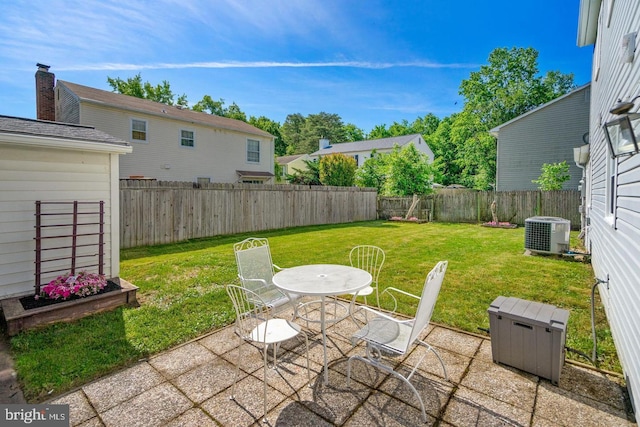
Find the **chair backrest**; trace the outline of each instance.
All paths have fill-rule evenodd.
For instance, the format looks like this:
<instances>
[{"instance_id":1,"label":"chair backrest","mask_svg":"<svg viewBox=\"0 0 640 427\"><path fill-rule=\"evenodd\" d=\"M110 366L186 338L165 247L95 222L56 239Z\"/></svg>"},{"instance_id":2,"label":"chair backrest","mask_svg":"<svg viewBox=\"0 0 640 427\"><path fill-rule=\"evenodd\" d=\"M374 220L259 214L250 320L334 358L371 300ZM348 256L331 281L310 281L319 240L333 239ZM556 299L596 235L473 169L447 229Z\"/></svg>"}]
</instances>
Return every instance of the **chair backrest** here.
<instances>
[{"instance_id":1,"label":"chair backrest","mask_svg":"<svg viewBox=\"0 0 640 427\"><path fill-rule=\"evenodd\" d=\"M269 244L267 238L249 238L234 244L234 251L237 263L238 275L244 287L250 290L259 292L261 288L272 286L272 280L274 273L273 264L270 252Z\"/></svg>"},{"instance_id":2,"label":"chair backrest","mask_svg":"<svg viewBox=\"0 0 640 427\"><path fill-rule=\"evenodd\" d=\"M385 260L385 254L383 250L377 246L367 245L360 245L354 247L350 252L349 258L350 260L351 266L362 269L370 273L372 277L372 286L377 286L378 282L378 277Z\"/></svg>"},{"instance_id":3,"label":"chair backrest","mask_svg":"<svg viewBox=\"0 0 640 427\"><path fill-rule=\"evenodd\" d=\"M251 340L264 341L264 337L254 335L264 329L256 328L260 324L269 320L270 314L268 306L262 302L260 296L252 291L236 285L226 285L226 290L233 304L236 315L235 329L237 334L242 338L246 340Z\"/></svg>"},{"instance_id":4,"label":"chair backrest","mask_svg":"<svg viewBox=\"0 0 640 427\"><path fill-rule=\"evenodd\" d=\"M440 261L428 274L426 278L421 297L416 313L410 337L407 343L408 347L419 337L422 332L429 324L435 305L448 265L448 261Z\"/></svg>"}]
</instances>

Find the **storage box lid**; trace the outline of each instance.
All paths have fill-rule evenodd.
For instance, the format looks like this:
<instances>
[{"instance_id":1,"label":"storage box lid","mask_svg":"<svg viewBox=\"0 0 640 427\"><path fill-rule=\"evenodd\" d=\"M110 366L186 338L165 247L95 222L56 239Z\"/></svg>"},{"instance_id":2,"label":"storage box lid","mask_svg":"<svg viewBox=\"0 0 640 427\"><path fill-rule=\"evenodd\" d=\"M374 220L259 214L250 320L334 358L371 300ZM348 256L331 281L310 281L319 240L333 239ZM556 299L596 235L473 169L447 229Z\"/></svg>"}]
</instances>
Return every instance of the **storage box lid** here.
<instances>
[{"instance_id":1,"label":"storage box lid","mask_svg":"<svg viewBox=\"0 0 640 427\"><path fill-rule=\"evenodd\" d=\"M552 305L535 302L512 297L498 296L491 304L489 308L489 314L504 316L520 321L531 323L536 323L549 328L566 330L566 327L569 315L569 311L558 308Z\"/></svg>"}]
</instances>

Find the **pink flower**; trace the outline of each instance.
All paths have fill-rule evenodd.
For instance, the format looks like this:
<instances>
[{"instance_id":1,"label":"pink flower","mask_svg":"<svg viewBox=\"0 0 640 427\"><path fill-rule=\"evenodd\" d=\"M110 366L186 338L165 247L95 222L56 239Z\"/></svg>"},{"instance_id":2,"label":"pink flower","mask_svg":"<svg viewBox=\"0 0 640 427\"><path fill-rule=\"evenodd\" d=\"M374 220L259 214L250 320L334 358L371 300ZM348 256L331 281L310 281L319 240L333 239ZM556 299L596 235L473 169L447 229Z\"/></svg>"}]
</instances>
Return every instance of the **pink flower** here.
<instances>
[{"instance_id":1,"label":"pink flower","mask_svg":"<svg viewBox=\"0 0 640 427\"><path fill-rule=\"evenodd\" d=\"M74 276L70 274L62 275L51 281L46 285L41 288L41 294L35 298L41 297L51 299L65 299L75 296L81 297L95 294L104 288L107 284L106 278L102 275L82 271Z\"/></svg>"}]
</instances>

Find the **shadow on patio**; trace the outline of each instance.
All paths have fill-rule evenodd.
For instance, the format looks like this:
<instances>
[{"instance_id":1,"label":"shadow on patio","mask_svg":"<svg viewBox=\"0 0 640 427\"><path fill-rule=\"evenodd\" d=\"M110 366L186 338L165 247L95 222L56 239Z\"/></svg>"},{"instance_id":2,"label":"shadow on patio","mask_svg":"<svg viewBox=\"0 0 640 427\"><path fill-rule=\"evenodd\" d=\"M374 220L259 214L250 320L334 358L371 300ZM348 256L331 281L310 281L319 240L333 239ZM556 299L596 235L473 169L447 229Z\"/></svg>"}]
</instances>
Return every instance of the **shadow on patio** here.
<instances>
[{"instance_id":1,"label":"shadow on patio","mask_svg":"<svg viewBox=\"0 0 640 427\"><path fill-rule=\"evenodd\" d=\"M425 341L437 348L447 367L450 382L444 379L441 366L432 354L428 354L411 381L425 402L429 425L462 426L511 425L518 426L630 426L635 424L626 392L619 377L594 370L582 365L566 362L558 386L531 374L493 363L489 338L431 324ZM71 426L262 426L262 357L260 351L250 351L248 343L243 351L242 369L236 392L237 402L228 398L234 377L238 340L230 326L145 360L130 368L93 382L49 402L71 404ZM268 426L394 426L423 425L418 401L406 385L395 378L357 361L352 362L352 381L349 388L346 383L347 356L365 353L362 346L352 348L349 338L356 328L351 320L343 320L328 329L329 384L323 385L321 376L323 355L320 329L314 323L309 330L312 383L307 387L304 344L295 341L281 350L278 370L268 370ZM415 363L425 349L417 346L404 360L401 370Z\"/></svg>"}]
</instances>

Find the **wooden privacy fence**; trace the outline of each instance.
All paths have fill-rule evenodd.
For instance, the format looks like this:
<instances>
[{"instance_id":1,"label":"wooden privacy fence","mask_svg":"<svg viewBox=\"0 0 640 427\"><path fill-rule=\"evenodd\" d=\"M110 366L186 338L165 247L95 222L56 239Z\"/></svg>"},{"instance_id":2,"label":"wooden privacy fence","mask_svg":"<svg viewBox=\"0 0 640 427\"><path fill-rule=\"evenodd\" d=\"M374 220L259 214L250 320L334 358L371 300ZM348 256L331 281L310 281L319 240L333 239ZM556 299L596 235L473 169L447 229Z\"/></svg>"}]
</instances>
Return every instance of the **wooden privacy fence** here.
<instances>
[{"instance_id":1,"label":"wooden privacy fence","mask_svg":"<svg viewBox=\"0 0 640 427\"><path fill-rule=\"evenodd\" d=\"M310 225L345 223L357 221L373 220L377 219L377 191L370 188L281 185L237 184L208 184L198 185L188 182L167 182L136 180L121 180L120 185L120 242L122 248L178 242L189 239Z\"/></svg>"},{"instance_id":2,"label":"wooden privacy fence","mask_svg":"<svg viewBox=\"0 0 640 427\"><path fill-rule=\"evenodd\" d=\"M551 216L564 218L570 220L573 229L580 229L580 192L576 190L548 191L523 191L501 192L461 190L439 190L434 194L422 197L414 214L417 218L441 222L466 222L475 223L488 222L492 220L491 209L491 203L496 200L498 221L524 225L526 219L533 216ZM404 216L412 202L411 197L397 198L380 197L378 203L378 217L385 219L394 216Z\"/></svg>"}]
</instances>

